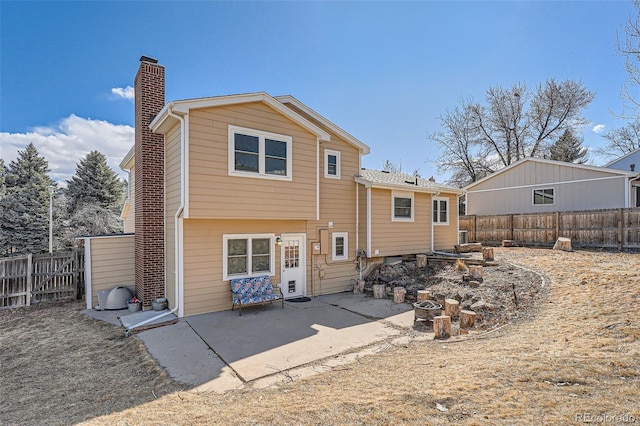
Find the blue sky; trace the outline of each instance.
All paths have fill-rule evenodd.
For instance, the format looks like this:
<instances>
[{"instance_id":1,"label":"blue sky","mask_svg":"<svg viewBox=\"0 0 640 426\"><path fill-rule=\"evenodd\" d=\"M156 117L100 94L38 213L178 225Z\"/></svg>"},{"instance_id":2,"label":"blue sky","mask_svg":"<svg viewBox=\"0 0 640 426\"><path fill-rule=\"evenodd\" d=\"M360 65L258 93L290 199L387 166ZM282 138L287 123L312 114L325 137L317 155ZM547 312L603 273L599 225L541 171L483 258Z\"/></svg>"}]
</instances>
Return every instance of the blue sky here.
<instances>
[{"instance_id":1,"label":"blue sky","mask_svg":"<svg viewBox=\"0 0 640 426\"><path fill-rule=\"evenodd\" d=\"M524 82L532 89L549 78L579 80L597 96L583 115L592 123L583 129L584 145L592 149L605 143L600 133L626 124L611 114L622 110L620 91L625 81L624 59L616 50L616 37L623 37L622 27L634 11L631 1L429 2L220 2L198 1L172 2L44 2L0 0L0 155L8 164L31 141L48 160L55 180L68 180L80 158L95 148L107 155L110 165L119 172L118 164L133 142L133 103L127 95L142 55L156 57L166 68L166 99L171 100L261 91L274 95L291 94L371 147L371 154L363 158L363 167L380 168L387 159L443 181L434 164L440 154L427 136L441 129L438 117L464 99L482 100L488 87ZM591 157L592 164L604 165L604 158Z\"/></svg>"}]
</instances>

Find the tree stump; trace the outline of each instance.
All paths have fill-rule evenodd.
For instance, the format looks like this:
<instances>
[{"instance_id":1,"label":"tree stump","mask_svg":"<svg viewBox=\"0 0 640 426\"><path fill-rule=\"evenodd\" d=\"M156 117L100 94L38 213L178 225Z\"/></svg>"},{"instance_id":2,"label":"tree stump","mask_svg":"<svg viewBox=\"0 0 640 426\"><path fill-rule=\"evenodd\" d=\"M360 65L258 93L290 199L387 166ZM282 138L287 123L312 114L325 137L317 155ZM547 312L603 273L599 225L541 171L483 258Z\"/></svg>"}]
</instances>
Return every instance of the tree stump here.
<instances>
[{"instance_id":1,"label":"tree stump","mask_svg":"<svg viewBox=\"0 0 640 426\"><path fill-rule=\"evenodd\" d=\"M430 300L431 297L430 294L429 290L418 290L417 293L417 300L418 302L423 301Z\"/></svg>"},{"instance_id":2,"label":"tree stump","mask_svg":"<svg viewBox=\"0 0 640 426\"><path fill-rule=\"evenodd\" d=\"M394 303L404 303L405 300L406 290L404 287L395 287L394 290Z\"/></svg>"},{"instance_id":3,"label":"tree stump","mask_svg":"<svg viewBox=\"0 0 640 426\"><path fill-rule=\"evenodd\" d=\"M356 294L361 294L364 292L364 288L365 282L364 280L357 280L354 286L353 293Z\"/></svg>"},{"instance_id":4,"label":"tree stump","mask_svg":"<svg viewBox=\"0 0 640 426\"><path fill-rule=\"evenodd\" d=\"M386 286L383 284L374 284L373 287L373 297L376 299L382 299L386 298Z\"/></svg>"},{"instance_id":5,"label":"tree stump","mask_svg":"<svg viewBox=\"0 0 640 426\"><path fill-rule=\"evenodd\" d=\"M483 247L482 250L482 255L484 260L487 261L487 260L490 261L494 260L494 253L493 248L489 247Z\"/></svg>"},{"instance_id":6,"label":"tree stump","mask_svg":"<svg viewBox=\"0 0 640 426\"><path fill-rule=\"evenodd\" d=\"M474 265L470 265L469 268L469 273L471 277L472 278L476 280L482 280L483 271L483 267L482 266Z\"/></svg>"},{"instance_id":7,"label":"tree stump","mask_svg":"<svg viewBox=\"0 0 640 426\"><path fill-rule=\"evenodd\" d=\"M433 324L434 333L436 338L447 338L451 336L451 318L445 315L443 316L438 316L434 317Z\"/></svg>"},{"instance_id":8,"label":"tree stump","mask_svg":"<svg viewBox=\"0 0 640 426\"><path fill-rule=\"evenodd\" d=\"M426 266L427 262L427 256L425 255L416 255L416 264L417 268L423 268Z\"/></svg>"},{"instance_id":9,"label":"tree stump","mask_svg":"<svg viewBox=\"0 0 640 426\"><path fill-rule=\"evenodd\" d=\"M571 239L563 237L559 237L554 245L553 249L556 250L561 250L566 251L571 253L572 249Z\"/></svg>"},{"instance_id":10,"label":"tree stump","mask_svg":"<svg viewBox=\"0 0 640 426\"><path fill-rule=\"evenodd\" d=\"M472 311L467 310L464 310L460 311L460 328L462 329L471 328L474 326L476 318L476 313Z\"/></svg>"},{"instance_id":11,"label":"tree stump","mask_svg":"<svg viewBox=\"0 0 640 426\"><path fill-rule=\"evenodd\" d=\"M458 301L454 299L445 299L445 305L444 303L445 312L445 316L449 316L452 319L457 319L459 315L460 311L460 307Z\"/></svg>"}]
</instances>

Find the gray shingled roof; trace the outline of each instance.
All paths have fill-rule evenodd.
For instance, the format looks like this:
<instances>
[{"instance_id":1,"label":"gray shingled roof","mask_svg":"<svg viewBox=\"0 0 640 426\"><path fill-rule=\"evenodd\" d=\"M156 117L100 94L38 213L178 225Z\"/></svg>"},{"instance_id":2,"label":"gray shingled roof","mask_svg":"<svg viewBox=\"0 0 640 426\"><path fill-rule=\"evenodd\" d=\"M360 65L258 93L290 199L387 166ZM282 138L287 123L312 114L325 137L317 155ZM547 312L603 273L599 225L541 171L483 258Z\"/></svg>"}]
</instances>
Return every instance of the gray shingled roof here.
<instances>
[{"instance_id":1,"label":"gray shingled roof","mask_svg":"<svg viewBox=\"0 0 640 426\"><path fill-rule=\"evenodd\" d=\"M393 173L384 171L374 170L362 168L360 172L360 177L373 183L401 186L406 186L408 190L415 188L431 189L441 191L447 191L460 192L460 189L433 182L427 179L417 178L411 175L400 173Z\"/></svg>"}]
</instances>

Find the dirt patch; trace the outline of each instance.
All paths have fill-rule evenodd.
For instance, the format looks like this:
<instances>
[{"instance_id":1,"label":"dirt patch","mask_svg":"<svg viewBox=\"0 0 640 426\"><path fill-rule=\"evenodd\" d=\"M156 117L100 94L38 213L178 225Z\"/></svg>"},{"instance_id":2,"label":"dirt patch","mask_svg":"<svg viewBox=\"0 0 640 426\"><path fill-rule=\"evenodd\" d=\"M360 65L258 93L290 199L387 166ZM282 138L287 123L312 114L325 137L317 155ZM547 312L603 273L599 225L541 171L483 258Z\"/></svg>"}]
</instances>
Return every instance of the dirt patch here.
<instances>
[{"instance_id":1,"label":"dirt patch","mask_svg":"<svg viewBox=\"0 0 640 426\"><path fill-rule=\"evenodd\" d=\"M456 299L460 304L461 309L471 310L477 313L477 323L476 330L486 330L512 321L532 318L536 299L541 297L543 278L540 274L504 261L491 263L482 267L482 280L468 279L469 270L463 259L459 261L430 261L425 268L418 267L415 261L411 260L393 265L377 265L365 279L365 291L372 295L374 284L385 284L387 294L392 297L393 287L403 287L406 291L406 299L410 304L416 300L418 290L428 290L432 298L442 304L445 299Z\"/></svg>"}]
</instances>

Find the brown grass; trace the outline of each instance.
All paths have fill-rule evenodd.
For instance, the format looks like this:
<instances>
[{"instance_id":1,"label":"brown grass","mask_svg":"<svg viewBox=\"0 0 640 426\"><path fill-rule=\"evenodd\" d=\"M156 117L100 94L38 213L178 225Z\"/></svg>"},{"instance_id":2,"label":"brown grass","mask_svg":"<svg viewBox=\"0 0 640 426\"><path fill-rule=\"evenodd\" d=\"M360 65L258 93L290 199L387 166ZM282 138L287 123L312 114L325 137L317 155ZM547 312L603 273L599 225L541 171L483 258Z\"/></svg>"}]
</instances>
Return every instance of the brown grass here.
<instances>
[{"instance_id":1,"label":"brown grass","mask_svg":"<svg viewBox=\"0 0 640 426\"><path fill-rule=\"evenodd\" d=\"M33 309L16 314L0 311L0 347L3 351L2 386L9 382L9 412L5 412L6 395L0 395L3 404L0 422L19 423L59 423L68 412L68 424L88 419L87 424L349 424L386 425L405 424L464 425L507 424L578 424L581 416L625 416L617 419L640 421L640 324L640 262L637 254L512 249L495 249L498 262L507 260L544 273L548 291L540 293L533 320L513 323L480 337L443 341L415 341L406 345L393 345L379 353L302 380L283 380L282 384L264 389L251 388L225 393L168 392L176 389L150 360L135 338L124 340L108 326L102 325L59 307L54 308L55 322L10 317L30 317ZM130 372L139 362L145 366L135 382L131 376L100 383L96 372L106 363L111 371L124 365ZM106 341L120 351L108 361L101 358L111 351L88 349ZM68 375L56 374L52 380L45 380L47 371L67 370ZM92 361L68 352L89 350ZM68 337L57 333L59 327L67 328ZM68 380L66 393L57 389ZM447 408L447 412L438 411L436 403ZM49 335L37 330L50 326ZM88 335L73 335L85 328ZM63 340L81 340L73 344ZM39 374L28 369L39 368Z\"/></svg>"}]
</instances>

